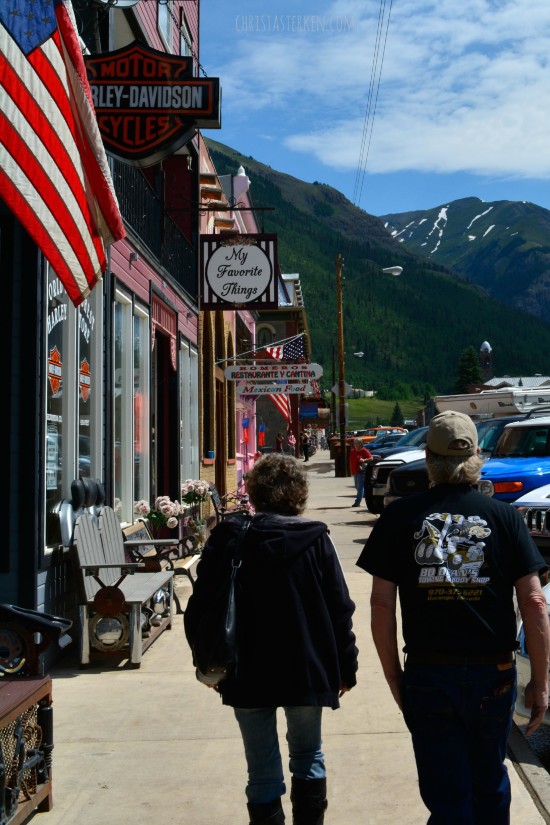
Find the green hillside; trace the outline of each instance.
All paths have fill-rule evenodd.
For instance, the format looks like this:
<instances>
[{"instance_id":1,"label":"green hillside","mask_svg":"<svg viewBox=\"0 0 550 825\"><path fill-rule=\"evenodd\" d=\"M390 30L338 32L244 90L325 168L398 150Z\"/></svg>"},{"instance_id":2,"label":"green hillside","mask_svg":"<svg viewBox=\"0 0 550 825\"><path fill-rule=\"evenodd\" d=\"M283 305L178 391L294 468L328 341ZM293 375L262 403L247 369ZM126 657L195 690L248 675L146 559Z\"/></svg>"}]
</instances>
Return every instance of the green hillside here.
<instances>
[{"instance_id":1,"label":"green hillside","mask_svg":"<svg viewBox=\"0 0 550 825\"><path fill-rule=\"evenodd\" d=\"M215 141L206 140L219 174L235 174L239 165L243 165L249 178L255 207L273 207L273 211L258 211L257 218L263 231L277 233L279 261L283 272L300 274L311 337L313 359L322 365L325 373L324 388L330 388L334 350L337 339L337 311L335 295L336 256L340 253L344 259L344 324L346 380L355 387L377 391L379 397L394 399L417 398L453 391L458 361L463 350L471 345L477 351L484 340L492 342L496 374L548 374L547 354L550 350L550 325L527 314L507 307L492 298L480 286L474 285L442 266L396 244L380 220L353 206L342 194L324 184L308 184L278 172ZM401 265L404 273L396 279L381 273L382 267ZM353 352L364 352L364 358L355 358Z\"/></svg>"}]
</instances>

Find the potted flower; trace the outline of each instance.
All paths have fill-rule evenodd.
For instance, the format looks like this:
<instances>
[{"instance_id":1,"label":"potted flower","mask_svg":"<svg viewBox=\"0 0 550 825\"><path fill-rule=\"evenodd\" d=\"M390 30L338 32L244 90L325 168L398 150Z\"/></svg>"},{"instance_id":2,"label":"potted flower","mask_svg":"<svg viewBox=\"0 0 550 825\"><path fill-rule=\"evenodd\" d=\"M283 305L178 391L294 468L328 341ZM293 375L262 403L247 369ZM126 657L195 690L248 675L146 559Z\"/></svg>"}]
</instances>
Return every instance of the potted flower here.
<instances>
[{"instance_id":1,"label":"potted flower","mask_svg":"<svg viewBox=\"0 0 550 825\"><path fill-rule=\"evenodd\" d=\"M200 544L203 544L206 538L205 520L201 517L200 506L211 494L210 487L207 481L188 479L181 484L181 500L183 507L187 506L191 508L191 514L185 518L184 524L188 531L192 534L196 536Z\"/></svg>"},{"instance_id":2,"label":"potted flower","mask_svg":"<svg viewBox=\"0 0 550 825\"><path fill-rule=\"evenodd\" d=\"M154 535L158 539L160 531L164 528L172 529L177 527L179 522L179 518L183 513L184 508L179 502L173 501L167 496L159 496L152 507L146 500L141 500L135 503L134 508L134 512L142 518L147 519Z\"/></svg>"}]
</instances>

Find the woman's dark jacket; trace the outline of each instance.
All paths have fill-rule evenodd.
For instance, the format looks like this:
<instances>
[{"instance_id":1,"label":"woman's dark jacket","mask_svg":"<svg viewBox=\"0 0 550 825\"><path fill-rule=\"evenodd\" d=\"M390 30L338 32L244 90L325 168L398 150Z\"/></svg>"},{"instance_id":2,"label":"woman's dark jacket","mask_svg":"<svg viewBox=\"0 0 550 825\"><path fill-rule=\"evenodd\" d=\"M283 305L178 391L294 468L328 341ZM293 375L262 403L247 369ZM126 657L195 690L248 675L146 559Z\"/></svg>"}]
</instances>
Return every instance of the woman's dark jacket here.
<instances>
[{"instance_id":1,"label":"woman's dark jacket","mask_svg":"<svg viewBox=\"0 0 550 825\"><path fill-rule=\"evenodd\" d=\"M325 524L300 517L264 513L254 516L241 547L242 564L237 575L237 616L239 639L238 663L232 674L218 686L224 703L236 707L315 706L339 707L339 691L342 684L350 688L356 684L357 650L352 625L355 604L351 599L339 560ZM216 526L208 539L197 567L197 578L184 615L185 632L191 648L198 622L211 597L229 576L234 542L241 526L241 518L230 517Z\"/></svg>"}]
</instances>

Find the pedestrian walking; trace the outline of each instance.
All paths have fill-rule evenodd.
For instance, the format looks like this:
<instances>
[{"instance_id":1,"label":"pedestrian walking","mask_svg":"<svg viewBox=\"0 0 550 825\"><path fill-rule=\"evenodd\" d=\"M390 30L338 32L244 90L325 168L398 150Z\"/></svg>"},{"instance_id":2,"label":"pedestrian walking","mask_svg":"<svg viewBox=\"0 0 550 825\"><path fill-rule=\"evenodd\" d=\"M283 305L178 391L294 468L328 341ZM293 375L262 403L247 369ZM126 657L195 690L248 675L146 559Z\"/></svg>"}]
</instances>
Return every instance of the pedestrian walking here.
<instances>
[{"instance_id":1,"label":"pedestrian walking","mask_svg":"<svg viewBox=\"0 0 550 825\"><path fill-rule=\"evenodd\" d=\"M526 705L532 709L526 735L538 729L548 706L549 631L547 610L539 576L547 567L515 507L481 494L474 487L480 476L481 462L476 429L470 417L451 410L433 417L429 427L426 453L430 490L395 502L383 510L356 564L373 575L371 602L371 630L387 683L411 733L422 799L430 812L429 825L509 825L510 780L504 763L516 697L516 618L513 591L524 623L532 676L526 690ZM404 649L404 669L397 648L396 595L399 593Z\"/></svg>"},{"instance_id":2,"label":"pedestrian walking","mask_svg":"<svg viewBox=\"0 0 550 825\"><path fill-rule=\"evenodd\" d=\"M364 445L360 438L354 438L352 444L352 448L349 453L349 458L350 470L353 477L356 490L356 495L352 507L359 507L364 496L365 492L365 468L362 466L363 462L372 461L372 454Z\"/></svg>"},{"instance_id":3,"label":"pedestrian walking","mask_svg":"<svg viewBox=\"0 0 550 825\"><path fill-rule=\"evenodd\" d=\"M300 439L301 447L301 451L304 458L304 462L309 462L310 446L310 441L308 433L306 431L302 431Z\"/></svg>"},{"instance_id":4,"label":"pedestrian walking","mask_svg":"<svg viewBox=\"0 0 550 825\"><path fill-rule=\"evenodd\" d=\"M327 804L325 756L322 750L321 729L323 707L338 708L341 696L356 684L357 654L352 622L354 608L336 551L325 523L302 518L308 495L308 477L294 457L273 453L263 456L247 475L247 488L255 513L242 544L242 562L237 575L238 665L216 688L224 704L233 707L243 741L248 769L246 796L251 825L283 825L285 818L281 802L286 788L277 730L277 708L283 708L286 719L286 737L289 748L290 793L294 825L322 825ZM209 601L228 576L232 559L231 543L241 528L237 517L227 517L211 533L197 567L197 578L185 612L185 629L190 645Z\"/></svg>"},{"instance_id":5,"label":"pedestrian walking","mask_svg":"<svg viewBox=\"0 0 550 825\"><path fill-rule=\"evenodd\" d=\"M296 438L291 430L287 438L288 448L289 446L289 452L291 455L295 455L296 449Z\"/></svg>"}]
</instances>

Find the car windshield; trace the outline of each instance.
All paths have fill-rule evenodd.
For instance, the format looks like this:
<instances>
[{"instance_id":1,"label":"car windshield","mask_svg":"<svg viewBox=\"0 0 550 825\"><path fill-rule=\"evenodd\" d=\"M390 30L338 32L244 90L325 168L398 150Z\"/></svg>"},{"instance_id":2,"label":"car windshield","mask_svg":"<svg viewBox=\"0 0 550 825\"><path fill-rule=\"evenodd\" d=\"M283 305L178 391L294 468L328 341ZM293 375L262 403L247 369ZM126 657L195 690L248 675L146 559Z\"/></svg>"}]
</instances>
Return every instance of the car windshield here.
<instances>
[{"instance_id":1,"label":"car windshield","mask_svg":"<svg viewBox=\"0 0 550 825\"><path fill-rule=\"evenodd\" d=\"M493 457L520 457L543 456L550 456L550 426L539 426L537 427L511 427L504 429L493 452Z\"/></svg>"},{"instance_id":2,"label":"car windshield","mask_svg":"<svg viewBox=\"0 0 550 825\"><path fill-rule=\"evenodd\" d=\"M373 440L368 443L368 447L376 447L388 445L392 445L398 442L401 442L401 438L405 437L395 434L393 435L388 435L380 436Z\"/></svg>"},{"instance_id":3,"label":"car windshield","mask_svg":"<svg viewBox=\"0 0 550 825\"><path fill-rule=\"evenodd\" d=\"M476 426L478 433L478 446L482 452L492 452L503 429L507 422L494 419L478 422Z\"/></svg>"},{"instance_id":4,"label":"car windshield","mask_svg":"<svg viewBox=\"0 0 550 825\"><path fill-rule=\"evenodd\" d=\"M428 427L423 427L412 431L405 435L399 441L399 446L416 446L422 444L426 442L427 433Z\"/></svg>"}]
</instances>

